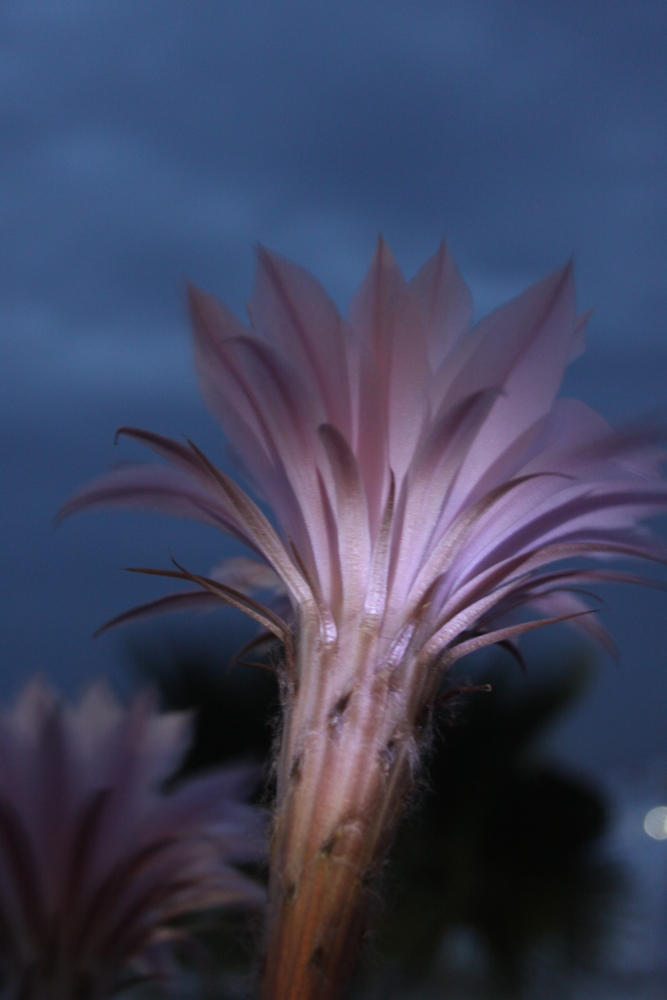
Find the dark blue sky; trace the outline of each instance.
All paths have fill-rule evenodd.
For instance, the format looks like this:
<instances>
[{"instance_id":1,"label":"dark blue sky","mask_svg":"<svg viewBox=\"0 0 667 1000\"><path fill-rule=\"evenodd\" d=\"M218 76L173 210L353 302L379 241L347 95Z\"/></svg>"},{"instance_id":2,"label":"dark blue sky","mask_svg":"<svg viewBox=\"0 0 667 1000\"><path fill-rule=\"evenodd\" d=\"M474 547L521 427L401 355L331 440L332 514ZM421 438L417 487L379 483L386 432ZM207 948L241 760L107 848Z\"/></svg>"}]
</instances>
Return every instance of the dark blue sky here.
<instances>
[{"instance_id":1,"label":"dark blue sky","mask_svg":"<svg viewBox=\"0 0 667 1000\"><path fill-rule=\"evenodd\" d=\"M661 1L363 0L256 2L142 0L90 3L86 0L1 2L0 8L0 203L2 216L0 445L2 449L2 690L8 692L37 669L72 686L118 663L119 638L89 639L95 625L156 591L156 583L119 573L124 564L165 564L168 550L202 571L218 560L226 542L203 528L133 514L85 515L52 533L51 516L78 484L133 453L128 445L111 447L115 426L126 422L192 438L218 458L220 437L200 404L191 365L182 289L187 276L241 310L251 287L254 246L259 240L313 270L343 306L361 278L380 230L407 271L412 273L445 235L475 293L480 314L574 254L581 308L594 307L586 354L568 375L568 389L616 421L664 405L667 382L667 6ZM622 647L620 667L604 662L590 697L558 737L563 754L593 767L667 753L667 594L609 591L607 619ZM549 644L567 640L556 630Z\"/></svg>"}]
</instances>

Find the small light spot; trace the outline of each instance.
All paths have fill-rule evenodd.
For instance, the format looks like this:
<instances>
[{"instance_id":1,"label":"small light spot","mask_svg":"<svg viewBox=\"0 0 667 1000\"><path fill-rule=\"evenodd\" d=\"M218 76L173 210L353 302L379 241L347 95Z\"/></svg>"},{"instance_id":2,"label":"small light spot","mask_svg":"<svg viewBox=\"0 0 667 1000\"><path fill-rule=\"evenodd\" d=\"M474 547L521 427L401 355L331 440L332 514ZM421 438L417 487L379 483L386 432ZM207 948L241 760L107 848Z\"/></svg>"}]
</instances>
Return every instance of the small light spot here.
<instances>
[{"instance_id":1,"label":"small light spot","mask_svg":"<svg viewBox=\"0 0 667 1000\"><path fill-rule=\"evenodd\" d=\"M667 839L667 806L659 806L650 810L646 815L644 821L644 829L647 834L653 838L659 840Z\"/></svg>"}]
</instances>

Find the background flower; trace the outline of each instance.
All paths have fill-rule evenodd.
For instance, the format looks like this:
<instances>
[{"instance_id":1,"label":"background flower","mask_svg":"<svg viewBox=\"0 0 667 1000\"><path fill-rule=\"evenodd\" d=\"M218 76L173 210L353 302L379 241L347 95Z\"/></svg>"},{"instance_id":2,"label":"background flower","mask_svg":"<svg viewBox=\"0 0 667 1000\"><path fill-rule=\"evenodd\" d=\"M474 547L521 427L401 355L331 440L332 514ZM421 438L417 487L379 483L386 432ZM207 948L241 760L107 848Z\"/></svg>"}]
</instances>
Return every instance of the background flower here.
<instances>
[{"instance_id":1,"label":"background flower","mask_svg":"<svg viewBox=\"0 0 667 1000\"><path fill-rule=\"evenodd\" d=\"M161 789L188 747L190 718L187 713L157 714L152 694L138 695L127 708L122 707L103 684L94 685L75 707L63 704L41 682L33 682L22 694L15 708L0 715L0 946L3 998L38 1000L101 1000L112 995L135 972L140 978L160 973L160 949L155 946L175 935L170 920L193 911L227 905L262 906L263 889L231 865L256 860L264 854L260 812L240 801L251 790L256 775L251 767L233 767L182 783L166 794Z\"/></svg>"}]
</instances>

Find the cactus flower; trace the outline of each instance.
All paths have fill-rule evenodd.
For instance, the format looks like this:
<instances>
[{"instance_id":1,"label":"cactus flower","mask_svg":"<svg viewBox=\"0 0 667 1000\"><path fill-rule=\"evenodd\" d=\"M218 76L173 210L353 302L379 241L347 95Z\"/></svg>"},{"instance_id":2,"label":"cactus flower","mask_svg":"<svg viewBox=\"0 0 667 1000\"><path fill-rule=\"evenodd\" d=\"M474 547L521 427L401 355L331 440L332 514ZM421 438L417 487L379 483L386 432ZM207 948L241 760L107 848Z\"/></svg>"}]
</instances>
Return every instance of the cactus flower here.
<instances>
[{"instance_id":1,"label":"cactus flower","mask_svg":"<svg viewBox=\"0 0 667 1000\"><path fill-rule=\"evenodd\" d=\"M187 749L189 721L187 713L157 714L151 695L140 695L125 709L102 684L95 685L75 707L63 704L42 683L34 682L25 689L14 709L0 713L0 997L7 1000L106 1000L129 981L159 972L160 943L174 933L168 922L183 914L224 905L262 906L263 888L231 866L261 857L262 835L260 811L241 802L255 780L252 767L234 767L184 782L166 794L159 789Z\"/></svg>"},{"instance_id":2,"label":"cactus flower","mask_svg":"<svg viewBox=\"0 0 667 1000\"><path fill-rule=\"evenodd\" d=\"M199 587L160 599L117 619L225 600L243 608L285 643L283 729L277 765L278 789L271 864L270 908L263 990L270 1000L328 1000L343 987L365 925L365 899L413 781L428 709L444 670L456 659L489 643L510 644L525 630L565 619L611 644L580 588L599 582L644 579L608 565L610 556L661 560L665 553L641 521L667 507L667 485L660 475L655 429L644 426L615 433L600 416L578 401L556 398L565 367L582 349L584 318L577 314L571 266L551 274L473 326L471 296L444 244L409 283L382 240L345 320L317 282L302 269L262 249L248 327L212 297L193 288L190 295L197 367L205 400L222 425L247 479L275 515L273 524L253 499L195 448L146 431L123 427L120 432L146 445L170 463L124 466L89 484L63 510L112 505L157 510L206 522L242 540L253 554L244 572L199 576L179 567L167 573ZM253 578L275 594L283 587L292 609L288 618L250 596Z\"/></svg>"}]
</instances>

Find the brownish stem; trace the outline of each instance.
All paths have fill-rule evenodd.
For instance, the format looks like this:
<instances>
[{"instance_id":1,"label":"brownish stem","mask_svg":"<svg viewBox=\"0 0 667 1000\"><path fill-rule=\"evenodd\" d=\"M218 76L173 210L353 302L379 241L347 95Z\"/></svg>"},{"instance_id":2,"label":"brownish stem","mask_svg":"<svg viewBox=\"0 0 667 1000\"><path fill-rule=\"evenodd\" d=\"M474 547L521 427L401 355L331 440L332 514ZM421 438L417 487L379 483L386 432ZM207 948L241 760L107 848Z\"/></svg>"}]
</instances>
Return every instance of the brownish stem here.
<instances>
[{"instance_id":1,"label":"brownish stem","mask_svg":"<svg viewBox=\"0 0 667 1000\"><path fill-rule=\"evenodd\" d=\"M424 691L406 690L407 672L378 668L372 640L356 637L353 648L319 651L318 662L305 665L299 690L287 712L278 767L278 807L272 844L269 925L262 989L263 1000L332 1000L344 991L356 960L367 917L369 891L386 852L411 786L415 753L414 720L416 702L423 704Z\"/></svg>"}]
</instances>

